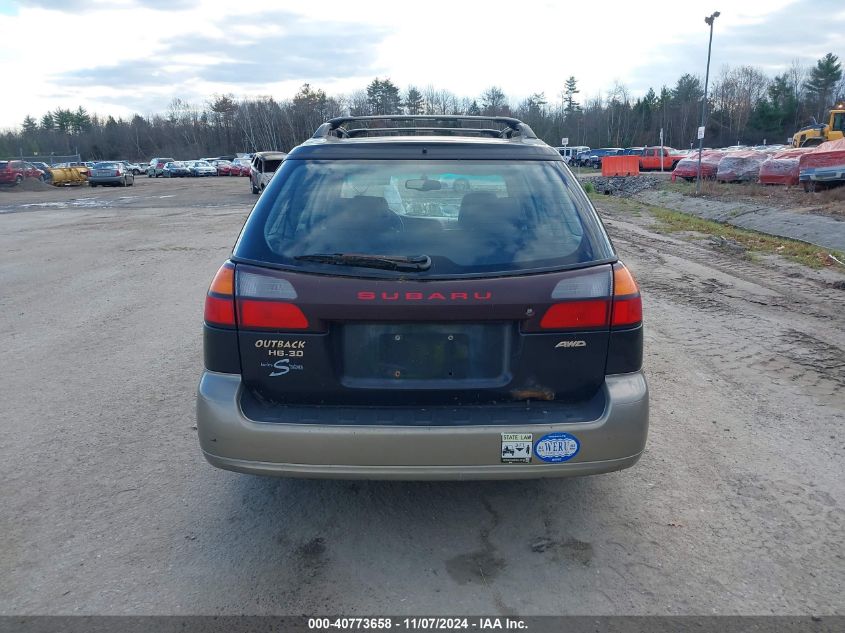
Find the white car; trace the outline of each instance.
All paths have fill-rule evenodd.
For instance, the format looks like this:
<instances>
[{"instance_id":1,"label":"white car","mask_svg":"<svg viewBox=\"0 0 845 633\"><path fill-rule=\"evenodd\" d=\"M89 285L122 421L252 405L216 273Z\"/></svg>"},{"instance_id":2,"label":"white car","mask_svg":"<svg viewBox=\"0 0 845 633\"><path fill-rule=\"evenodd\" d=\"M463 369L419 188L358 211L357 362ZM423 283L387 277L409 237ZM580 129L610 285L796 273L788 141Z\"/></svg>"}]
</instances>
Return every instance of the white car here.
<instances>
[{"instance_id":1,"label":"white car","mask_svg":"<svg viewBox=\"0 0 845 633\"><path fill-rule=\"evenodd\" d=\"M217 175L217 168L205 161L194 161L192 162L186 163L186 166L194 177L215 176Z\"/></svg>"},{"instance_id":2,"label":"white car","mask_svg":"<svg viewBox=\"0 0 845 633\"><path fill-rule=\"evenodd\" d=\"M270 151L266 152L259 152L254 155L251 165L250 172L250 181L251 189L253 194L260 194L269 182L277 169L284 160L287 154L283 152Z\"/></svg>"},{"instance_id":3,"label":"white car","mask_svg":"<svg viewBox=\"0 0 845 633\"><path fill-rule=\"evenodd\" d=\"M586 146L564 146L562 147L557 147L555 148L558 152L564 159L564 160L568 165L576 155L580 152L584 151L588 151L591 149Z\"/></svg>"}]
</instances>

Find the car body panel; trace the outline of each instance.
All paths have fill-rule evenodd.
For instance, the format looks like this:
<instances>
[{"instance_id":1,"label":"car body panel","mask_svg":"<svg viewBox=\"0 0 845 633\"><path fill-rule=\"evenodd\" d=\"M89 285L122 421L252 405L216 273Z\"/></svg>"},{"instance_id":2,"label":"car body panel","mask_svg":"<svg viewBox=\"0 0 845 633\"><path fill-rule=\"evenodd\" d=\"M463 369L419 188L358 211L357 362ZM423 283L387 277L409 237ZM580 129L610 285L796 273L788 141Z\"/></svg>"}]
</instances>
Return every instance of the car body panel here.
<instances>
[{"instance_id":1,"label":"car body panel","mask_svg":"<svg viewBox=\"0 0 845 633\"><path fill-rule=\"evenodd\" d=\"M565 415L543 415L543 403L535 404L537 418L530 423L516 421L508 425L420 426L401 423L404 418L413 418L416 411L372 408L359 413L364 421L354 424L339 424L328 421L318 424L259 422L246 417L241 408L242 383L239 375L204 372L198 388L197 423L200 445L207 460L218 467L245 473L282 476L378 479L503 479L575 476L602 473L629 467L638 460L645 446L648 428L648 386L641 372L607 377L603 387L606 405L594 420L567 423ZM533 443L553 433L566 433L576 437L581 444L577 457L562 463L546 463L535 456L530 463L502 463L502 433L531 434ZM398 424L366 424L366 418L392 417ZM490 406L485 414L491 418L496 417L496 409Z\"/></svg>"}]
</instances>

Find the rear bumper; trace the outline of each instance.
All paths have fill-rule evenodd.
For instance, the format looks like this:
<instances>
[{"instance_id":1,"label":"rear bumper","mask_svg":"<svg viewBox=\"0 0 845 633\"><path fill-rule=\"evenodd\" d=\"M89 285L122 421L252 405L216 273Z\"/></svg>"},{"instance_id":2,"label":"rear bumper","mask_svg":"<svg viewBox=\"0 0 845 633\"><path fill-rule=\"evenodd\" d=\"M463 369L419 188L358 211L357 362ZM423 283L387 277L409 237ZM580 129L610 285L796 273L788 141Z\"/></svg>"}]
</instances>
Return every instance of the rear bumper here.
<instances>
[{"instance_id":1,"label":"rear bumper","mask_svg":"<svg viewBox=\"0 0 845 633\"><path fill-rule=\"evenodd\" d=\"M831 167L810 168L802 169L799 178L800 182L809 181L816 181L820 182L845 180L845 164Z\"/></svg>"},{"instance_id":2,"label":"rear bumper","mask_svg":"<svg viewBox=\"0 0 845 633\"><path fill-rule=\"evenodd\" d=\"M427 479L514 479L589 475L624 469L635 464L644 449L648 428L648 387L642 372L605 377L606 406L599 418L587 422L497 426L448 426L324 425L257 422L246 417L240 407L241 379L239 375L205 372L199 384L197 400L197 426L200 444L206 459L214 466L243 473L297 477L422 480ZM552 433L566 433L577 438L581 449L568 462L548 463L533 455L531 463L501 463L502 433L530 433L535 444L543 436Z\"/></svg>"},{"instance_id":3,"label":"rear bumper","mask_svg":"<svg viewBox=\"0 0 845 633\"><path fill-rule=\"evenodd\" d=\"M125 181L126 176L120 176L89 176L88 181L90 183L103 185L108 184L120 184Z\"/></svg>"}]
</instances>

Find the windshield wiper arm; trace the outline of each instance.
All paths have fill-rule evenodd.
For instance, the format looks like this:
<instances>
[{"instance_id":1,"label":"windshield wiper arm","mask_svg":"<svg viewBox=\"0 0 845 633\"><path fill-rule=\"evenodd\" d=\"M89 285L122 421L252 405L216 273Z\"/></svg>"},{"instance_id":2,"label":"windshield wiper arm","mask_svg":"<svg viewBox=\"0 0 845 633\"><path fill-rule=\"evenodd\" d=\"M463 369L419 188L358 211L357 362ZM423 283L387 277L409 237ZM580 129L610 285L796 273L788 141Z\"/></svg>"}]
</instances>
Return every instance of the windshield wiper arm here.
<instances>
[{"instance_id":1,"label":"windshield wiper arm","mask_svg":"<svg viewBox=\"0 0 845 633\"><path fill-rule=\"evenodd\" d=\"M297 256L293 258L302 261L307 261L337 265L365 267L401 271L421 271L428 270L431 266L431 259L428 255L406 256L378 255L351 253L317 253Z\"/></svg>"}]
</instances>

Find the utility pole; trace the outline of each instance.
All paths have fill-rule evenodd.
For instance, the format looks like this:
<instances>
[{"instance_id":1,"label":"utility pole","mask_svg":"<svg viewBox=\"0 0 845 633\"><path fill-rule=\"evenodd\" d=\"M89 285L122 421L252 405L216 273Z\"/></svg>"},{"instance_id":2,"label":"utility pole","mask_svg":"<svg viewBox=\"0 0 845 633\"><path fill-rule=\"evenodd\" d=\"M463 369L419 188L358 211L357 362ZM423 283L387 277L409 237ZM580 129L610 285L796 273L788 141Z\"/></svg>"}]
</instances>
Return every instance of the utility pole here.
<instances>
[{"instance_id":1,"label":"utility pole","mask_svg":"<svg viewBox=\"0 0 845 633\"><path fill-rule=\"evenodd\" d=\"M710 64L714 21L720 15L720 11L716 11L708 17L705 17L705 23L709 25L710 29L707 60L705 83L701 114L701 123L698 132L698 138L699 144L697 174L696 187L696 194L700 194L701 186L701 167L704 133L706 125L706 119L707 97L709 77L709 68Z\"/></svg>"}]
</instances>

